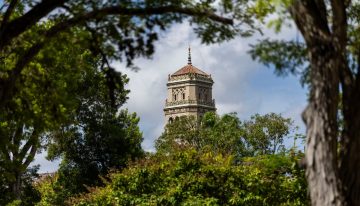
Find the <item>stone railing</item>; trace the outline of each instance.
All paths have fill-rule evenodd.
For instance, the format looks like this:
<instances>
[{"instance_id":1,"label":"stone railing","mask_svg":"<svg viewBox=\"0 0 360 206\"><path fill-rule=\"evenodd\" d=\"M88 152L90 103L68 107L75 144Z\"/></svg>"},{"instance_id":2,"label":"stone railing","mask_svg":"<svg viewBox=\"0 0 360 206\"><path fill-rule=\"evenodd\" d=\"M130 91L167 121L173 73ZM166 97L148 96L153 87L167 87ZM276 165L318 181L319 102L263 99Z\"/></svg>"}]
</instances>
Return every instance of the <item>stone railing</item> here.
<instances>
[{"instance_id":1,"label":"stone railing","mask_svg":"<svg viewBox=\"0 0 360 206\"><path fill-rule=\"evenodd\" d=\"M189 100L182 100L170 102L166 102L165 105L167 107L182 105L188 104L199 105L204 105L208 106L215 107L215 101L214 99L211 101L205 101Z\"/></svg>"},{"instance_id":2,"label":"stone railing","mask_svg":"<svg viewBox=\"0 0 360 206\"><path fill-rule=\"evenodd\" d=\"M212 80L211 76L201 75L203 74L189 73L191 74L187 74L175 76L170 76L170 74L168 80L169 82L174 81L178 81L190 79L191 80L199 80L208 81L212 81Z\"/></svg>"}]
</instances>

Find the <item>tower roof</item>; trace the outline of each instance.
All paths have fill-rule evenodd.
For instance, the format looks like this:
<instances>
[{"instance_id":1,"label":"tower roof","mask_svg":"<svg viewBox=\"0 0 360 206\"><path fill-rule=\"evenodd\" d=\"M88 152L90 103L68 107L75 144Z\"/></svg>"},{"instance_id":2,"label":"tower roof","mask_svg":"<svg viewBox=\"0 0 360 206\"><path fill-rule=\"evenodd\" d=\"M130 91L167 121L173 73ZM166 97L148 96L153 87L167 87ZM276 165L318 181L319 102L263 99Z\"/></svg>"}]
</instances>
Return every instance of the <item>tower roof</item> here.
<instances>
[{"instance_id":1,"label":"tower roof","mask_svg":"<svg viewBox=\"0 0 360 206\"><path fill-rule=\"evenodd\" d=\"M192 73L199 74L207 76L211 76L206 73L202 71L196 67L192 65L191 58L191 49L189 45L188 52L189 52L188 55L188 64L177 71L170 76L175 76L180 75Z\"/></svg>"},{"instance_id":2,"label":"tower roof","mask_svg":"<svg viewBox=\"0 0 360 206\"><path fill-rule=\"evenodd\" d=\"M189 64L185 66L180 69L171 75L171 76L175 76L180 75L192 73L199 74L207 76L209 76L208 74L202 71L194 66L190 64Z\"/></svg>"}]
</instances>

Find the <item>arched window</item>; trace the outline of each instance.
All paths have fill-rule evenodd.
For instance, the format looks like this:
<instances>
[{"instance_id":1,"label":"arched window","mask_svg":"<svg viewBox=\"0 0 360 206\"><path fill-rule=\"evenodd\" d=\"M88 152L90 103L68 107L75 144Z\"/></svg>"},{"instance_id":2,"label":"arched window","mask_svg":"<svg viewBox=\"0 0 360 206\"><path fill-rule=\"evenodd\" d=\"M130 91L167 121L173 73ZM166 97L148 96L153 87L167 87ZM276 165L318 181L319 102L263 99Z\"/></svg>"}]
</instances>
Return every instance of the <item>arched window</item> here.
<instances>
[{"instance_id":1,"label":"arched window","mask_svg":"<svg viewBox=\"0 0 360 206\"><path fill-rule=\"evenodd\" d=\"M183 93L182 96L183 100L185 100L185 93Z\"/></svg>"},{"instance_id":2,"label":"arched window","mask_svg":"<svg viewBox=\"0 0 360 206\"><path fill-rule=\"evenodd\" d=\"M170 123L174 122L173 121L173 118L171 116L168 121Z\"/></svg>"},{"instance_id":3,"label":"arched window","mask_svg":"<svg viewBox=\"0 0 360 206\"><path fill-rule=\"evenodd\" d=\"M178 100L177 99L177 94L174 94L174 101Z\"/></svg>"}]
</instances>

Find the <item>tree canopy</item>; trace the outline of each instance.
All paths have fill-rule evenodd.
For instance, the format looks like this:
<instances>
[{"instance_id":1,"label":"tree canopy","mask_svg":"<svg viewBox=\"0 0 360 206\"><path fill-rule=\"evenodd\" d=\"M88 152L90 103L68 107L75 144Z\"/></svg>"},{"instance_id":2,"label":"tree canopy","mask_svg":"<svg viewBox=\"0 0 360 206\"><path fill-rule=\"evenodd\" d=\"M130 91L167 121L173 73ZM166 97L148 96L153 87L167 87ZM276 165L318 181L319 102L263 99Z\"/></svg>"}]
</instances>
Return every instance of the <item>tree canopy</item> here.
<instances>
[{"instance_id":1,"label":"tree canopy","mask_svg":"<svg viewBox=\"0 0 360 206\"><path fill-rule=\"evenodd\" d=\"M233 159L229 156L216 155L212 152L206 153L199 153L191 149L179 152L175 152L168 156L152 156L130 167L122 172L111 175L111 179L104 188L93 188L89 194L70 200L68 204L81 205L307 205L308 200L304 173L297 167L295 162L299 160L302 154L261 156L244 160L244 164L238 165L233 165Z\"/></svg>"},{"instance_id":2,"label":"tree canopy","mask_svg":"<svg viewBox=\"0 0 360 206\"><path fill-rule=\"evenodd\" d=\"M291 119L282 117L281 115L273 113L262 115L257 114L252 116L251 119L241 122L234 112L220 116L212 112L208 112L199 120L192 116L183 116L171 123L167 124L164 133L157 139L156 144L157 151L161 153L170 153L175 150L180 150L188 148L194 148L195 150L205 152L210 151L216 154L228 155L232 155L238 160L242 157L263 154L274 154L280 152L280 146L284 147L283 142L291 133L293 139L297 135Z\"/></svg>"},{"instance_id":3,"label":"tree canopy","mask_svg":"<svg viewBox=\"0 0 360 206\"><path fill-rule=\"evenodd\" d=\"M251 149L253 153L266 154L274 154L280 150L283 146L284 139L289 137L289 135L299 135L294 133L295 128L294 128L292 120L289 118L285 118L278 114L271 113L269 114L261 115L257 114L253 115L250 120L244 123L244 139L251 145Z\"/></svg>"},{"instance_id":4,"label":"tree canopy","mask_svg":"<svg viewBox=\"0 0 360 206\"><path fill-rule=\"evenodd\" d=\"M110 162L100 173L105 172L119 162L118 168L125 164L125 160L130 159L141 154L140 144L142 139L141 134L137 126L139 120L136 116L123 111L117 115L118 108L127 100L128 90L124 89L128 80L126 76L108 67L103 67L99 57L95 57L88 49L79 44L71 45L72 41L81 41L81 39L75 39L71 34L77 33L79 38L84 32L80 30L72 30L70 34L62 34L57 38L64 42L49 42L48 47L44 48L27 68L21 79L25 86L18 86L16 96L6 104L6 108L1 114L1 122L0 129L1 135L0 166L6 175L7 179L5 187L18 199L23 199L23 178L36 153L51 145L52 156L61 156L65 147L68 151L81 153L65 143L71 144L70 140L79 141L83 130L88 127L87 136L93 135L94 142L99 142L100 137L110 137L106 147L102 151L106 155L112 154L112 158L103 158ZM116 151L108 151L112 143L118 143L127 149L118 148L116 157ZM65 137L61 142L55 146L54 142L58 141L60 137ZM28 42L24 40L21 46L26 46ZM92 180L95 181L98 176L95 174ZM100 152L99 148L89 148ZM71 153L72 157L76 157L76 153ZM78 187L83 187L80 182ZM9 60L9 64L13 62Z\"/></svg>"},{"instance_id":5,"label":"tree canopy","mask_svg":"<svg viewBox=\"0 0 360 206\"><path fill-rule=\"evenodd\" d=\"M42 150L48 133L64 123L70 121L77 106L75 91L80 82L78 80L82 73L96 65L96 59L90 58L89 52L87 52L78 45L71 48L67 45L56 42L50 42L49 45L57 45L60 50L53 50L51 46L42 51L26 69L21 78L21 82L25 85L17 88L17 93L8 103L6 107L0 114L0 136L1 134L0 146L1 160L5 163L1 166L9 175L9 180L8 185L19 198L20 192L21 177L29 165L33 160L36 153ZM11 55L5 60L11 65L14 57ZM70 36L64 35L58 38L64 39L68 39ZM28 42L24 40L22 46L26 46ZM29 33L29 37L33 36Z\"/></svg>"},{"instance_id":6,"label":"tree canopy","mask_svg":"<svg viewBox=\"0 0 360 206\"><path fill-rule=\"evenodd\" d=\"M126 110L120 110L120 108L127 97L128 90L116 90L116 107L112 107L112 101L108 94L108 89L105 76L101 71L90 71L83 76L84 82L77 92L77 97L80 103L71 122L63 125L57 130L52 131L49 135L48 154L49 159L61 158L62 162L58 171L57 192L63 194L56 196L61 198L58 198L51 202L52 205L61 205L65 199L82 192L86 192L86 187L102 185L101 176L107 175L110 170L122 170L127 164L127 163L143 156L143 151L141 147L142 135L138 126L139 119L135 113L131 114ZM127 76L118 74L119 82L127 82Z\"/></svg>"},{"instance_id":7,"label":"tree canopy","mask_svg":"<svg viewBox=\"0 0 360 206\"><path fill-rule=\"evenodd\" d=\"M212 112L207 112L201 120L196 119L194 116L183 116L173 122L174 123L167 124L164 132L156 141L156 148L158 152L168 153L176 149L189 148L193 148L199 151L212 151L215 153L224 154L237 154L241 156L245 151L245 143L242 137L243 130L241 127L241 122L235 114L227 114L221 117Z\"/></svg>"}]
</instances>

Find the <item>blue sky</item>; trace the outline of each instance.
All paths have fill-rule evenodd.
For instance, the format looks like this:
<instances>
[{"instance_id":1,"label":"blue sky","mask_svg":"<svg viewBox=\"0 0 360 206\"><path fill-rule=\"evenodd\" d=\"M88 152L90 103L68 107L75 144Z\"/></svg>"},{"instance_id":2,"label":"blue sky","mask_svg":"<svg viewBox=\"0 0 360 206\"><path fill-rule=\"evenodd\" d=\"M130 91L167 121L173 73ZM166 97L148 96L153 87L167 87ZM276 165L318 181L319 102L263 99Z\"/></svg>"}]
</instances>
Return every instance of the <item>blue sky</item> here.
<instances>
[{"instance_id":1,"label":"blue sky","mask_svg":"<svg viewBox=\"0 0 360 206\"><path fill-rule=\"evenodd\" d=\"M237 112L240 119L245 120L255 113L265 114L271 112L280 113L285 117L290 117L295 121L295 125L299 126L301 132L305 133L305 128L301 118L301 113L306 106L307 90L301 87L298 77L277 77L272 70L252 60L248 53L249 45L255 43L257 39L269 37L273 39L294 39L297 35L294 29L286 28L279 34L275 34L269 29L264 31L264 36L256 35L250 38L237 38L231 41L220 44L210 45L202 45L193 32L187 22L179 25L174 25L166 34L162 34L156 45L156 51L152 59L138 59L135 63L140 67L140 71L136 72L129 70L122 64L118 62L112 63L116 68L129 76L130 80L128 87L131 91L128 102L122 108L128 108L130 112L136 112L140 117L140 125L144 138L142 145L145 150L154 151L154 141L163 131L165 119L163 111L166 95L166 86L167 76L187 64L187 48L190 43L192 51L192 61L193 65L212 75L215 82L213 89L213 96L216 101L217 113L222 114L233 112ZM44 154L39 154L34 164L41 164L40 172L55 171L59 162L49 162L44 159Z\"/></svg>"}]
</instances>

